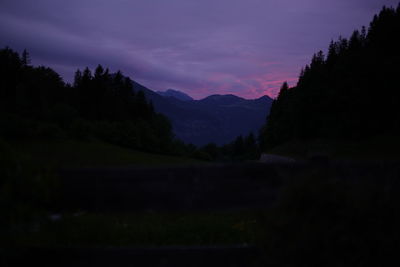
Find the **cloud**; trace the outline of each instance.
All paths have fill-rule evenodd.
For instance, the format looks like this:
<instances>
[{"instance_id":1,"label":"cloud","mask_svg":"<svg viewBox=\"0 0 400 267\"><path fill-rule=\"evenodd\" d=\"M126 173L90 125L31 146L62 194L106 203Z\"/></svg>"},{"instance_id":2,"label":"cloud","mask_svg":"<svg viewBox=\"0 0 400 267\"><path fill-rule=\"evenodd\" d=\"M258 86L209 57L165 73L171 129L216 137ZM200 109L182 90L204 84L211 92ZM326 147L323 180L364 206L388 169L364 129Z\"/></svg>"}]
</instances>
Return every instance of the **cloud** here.
<instances>
[{"instance_id":1,"label":"cloud","mask_svg":"<svg viewBox=\"0 0 400 267\"><path fill-rule=\"evenodd\" d=\"M321 0L185 0L117 0L113 1L103 0L68 1L52 0L2 0L0 4L0 46L8 45L20 51L26 47L31 53L33 63L47 65L59 72L67 81L71 81L75 70L86 66L93 67L100 63L114 71L119 69L134 79L155 90L163 90L170 88L181 90L197 98L216 93L231 93L250 98L258 97L264 94L276 96L282 83L287 81L294 86L301 68L309 61L313 53L327 48L329 41L341 35L348 36L352 30L368 24L374 13L378 12L382 5L397 5L397 0L339 0L335 1Z\"/></svg>"}]
</instances>

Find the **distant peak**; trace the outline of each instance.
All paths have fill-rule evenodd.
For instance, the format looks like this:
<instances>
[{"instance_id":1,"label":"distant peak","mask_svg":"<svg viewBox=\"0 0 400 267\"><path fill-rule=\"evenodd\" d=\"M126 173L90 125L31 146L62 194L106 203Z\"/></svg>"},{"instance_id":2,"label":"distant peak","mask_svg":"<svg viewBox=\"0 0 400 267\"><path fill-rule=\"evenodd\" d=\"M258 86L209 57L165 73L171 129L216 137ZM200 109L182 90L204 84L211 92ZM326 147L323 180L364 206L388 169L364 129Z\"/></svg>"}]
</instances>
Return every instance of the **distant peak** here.
<instances>
[{"instance_id":1,"label":"distant peak","mask_svg":"<svg viewBox=\"0 0 400 267\"><path fill-rule=\"evenodd\" d=\"M165 91L157 91L158 94L165 97L172 97L182 101L189 101L193 100L193 98L186 94L180 91L172 89L168 89Z\"/></svg>"},{"instance_id":2,"label":"distant peak","mask_svg":"<svg viewBox=\"0 0 400 267\"><path fill-rule=\"evenodd\" d=\"M177 90L172 89L168 89L164 92L169 93L180 93L185 94Z\"/></svg>"},{"instance_id":3,"label":"distant peak","mask_svg":"<svg viewBox=\"0 0 400 267\"><path fill-rule=\"evenodd\" d=\"M242 99L242 98L232 94L228 94L222 95L218 94L215 94L208 96L203 99L204 100L208 99L210 100L214 100L231 99Z\"/></svg>"},{"instance_id":4,"label":"distant peak","mask_svg":"<svg viewBox=\"0 0 400 267\"><path fill-rule=\"evenodd\" d=\"M255 100L274 100L272 98L267 95L263 95L265 96L262 96Z\"/></svg>"}]
</instances>

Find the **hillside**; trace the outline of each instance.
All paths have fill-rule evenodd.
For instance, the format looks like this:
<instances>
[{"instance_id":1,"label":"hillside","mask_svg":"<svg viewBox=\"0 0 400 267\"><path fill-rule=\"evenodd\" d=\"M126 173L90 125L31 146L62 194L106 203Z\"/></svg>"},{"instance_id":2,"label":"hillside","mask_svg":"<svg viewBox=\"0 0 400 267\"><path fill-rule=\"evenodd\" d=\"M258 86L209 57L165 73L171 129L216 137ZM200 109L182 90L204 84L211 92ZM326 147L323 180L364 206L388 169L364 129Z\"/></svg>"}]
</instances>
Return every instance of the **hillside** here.
<instances>
[{"instance_id":1,"label":"hillside","mask_svg":"<svg viewBox=\"0 0 400 267\"><path fill-rule=\"evenodd\" d=\"M267 96L252 100L245 99L232 95L212 95L200 100L182 101L172 97L164 97L143 86L136 82L133 82L134 90L138 90L143 91L148 99L151 100L156 111L161 113L169 118L172 124L173 131L178 138L187 143L192 143L196 145L204 145L211 142L221 145L231 142L239 135L246 135L252 132L257 134L263 124L271 106L272 99Z\"/></svg>"},{"instance_id":2,"label":"hillside","mask_svg":"<svg viewBox=\"0 0 400 267\"><path fill-rule=\"evenodd\" d=\"M182 92L176 90L170 89L169 89L165 91L157 91L158 94L165 97L172 97L182 101L189 101L193 100L193 98L186 94Z\"/></svg>"},{"instance_id":3,"label":"hillside","mask_svg":"<svg viewBox=\"0 0 400 267\"><path fill-rule=\"evenodd\" d=\"M297 85L290 89L286 83L282 87L278 97L274 102L266 125L263 130L262 138L264 149L269 149L285 143L298 140L302 141L323 139L355 141L382 136L397 136L400 132L400 115L398 105L400 98L398 80L400 57L399 49L400 45L400 5L397 9L384 7L379 14L375 15L367 30L364 26L361 30L355 30L349 39L343 38L330 43L326 57L321 50L313 56L310 64L306 66L301 72Z\"/></svg>"},{"instance_id":4,"label":"hillside","mask_svg":"<svg viewBox=\"0 0 400 267\"><path fill-rule=\"evenodd\" d=\"M29 161L38 166L46 166L47 168L94 167L139 166L147 166L178 165L197 164L202 162L197 160L188 158L144 152L127 148L117 146L99 141L56 140L37 140L31 141L27 140L23 141L19 140L18 142L11 142L9 145L22 160Z\"/></svg>"}]
</instances>

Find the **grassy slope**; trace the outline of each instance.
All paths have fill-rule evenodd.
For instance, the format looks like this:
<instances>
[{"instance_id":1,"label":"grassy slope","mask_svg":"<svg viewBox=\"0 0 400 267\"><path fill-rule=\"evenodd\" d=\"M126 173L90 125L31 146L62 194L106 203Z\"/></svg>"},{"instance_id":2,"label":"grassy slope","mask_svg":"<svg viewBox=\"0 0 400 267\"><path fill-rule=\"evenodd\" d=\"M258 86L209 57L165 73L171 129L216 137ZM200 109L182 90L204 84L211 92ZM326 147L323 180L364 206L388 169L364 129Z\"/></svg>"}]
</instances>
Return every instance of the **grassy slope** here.
<instances>
[{"instance_id":1,"label":"grassy slope","mask_svg":"<svg viewBox=\"0 0 400 267\"><path fill-rule=\"evenodd\" d=\"M225 213L191 212L187 213L145 212L123 214L113 213L84 213L77 216L70 214L62 214L62 219L54 222L48 219L38 221L35 225L41 225L34 231L24 232L21 236L17 235L12 238L17 244L32 246L137 246L233 244L248 242L252 242L254 235L250 227L254 227L252 215L239 213ZM51 141L46 140L40 141L35 140L9 144L19 157L35 165L53 168L62 167L80 167L129 166L133 165L148 166L158 166L166 164L198 164L203 162L192 159L147 153L119 147L97 141L87 142L69 140Z\"/></svg>"},{"instance_id":2,"label":"grassy slope","mask_svg":"<svg viewBox=\"0 0 400 267\"><path fill-rule=\"evenodd\" d=\"M91 213L78 215L64 214L61 220L53 222L49 220L41 224L38 231L23 235L18 238L20 243L32 246L47 246L51 247L58 246L92 246L96 247L109 246L124 247L131 246L135 247L146 246L191 245L212 245L233 244L254 243L257 222L255 213L245 212L192 212L186 213L168 212L142 212L140 213L118 214L97 214Z\"/></svg>"},{"instance_id":3,"label":"grassy slope","mask_svg":"<svg viewBox=\"0 0 400 267\"><path fill-rule=\"evenodd\" d=\"M154 154L150 153L142 152L120 147L98 141L88 141L88 142L69 140L62 140L58 141L25 141L11 144L13 149L24 158L38 164L44 164L48 167L85 167L141 165L151 166L169 164L183 164L200 163L200 161L188 158Z\"/></svg>"}]
</instances>

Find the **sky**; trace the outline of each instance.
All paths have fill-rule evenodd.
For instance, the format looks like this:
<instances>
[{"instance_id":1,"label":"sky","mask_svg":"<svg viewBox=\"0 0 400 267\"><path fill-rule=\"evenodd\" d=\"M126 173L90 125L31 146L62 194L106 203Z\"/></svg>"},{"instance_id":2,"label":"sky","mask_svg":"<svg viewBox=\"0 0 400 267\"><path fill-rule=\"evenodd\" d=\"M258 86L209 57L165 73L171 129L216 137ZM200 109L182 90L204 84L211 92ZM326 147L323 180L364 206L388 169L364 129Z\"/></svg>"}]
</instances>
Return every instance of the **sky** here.
<instances>
[{"instance_id":1,"label":"sky","mask_svg":"<svg viewBox=\"0 0 400 267\"><path fill-rule=\"evenodd\" d=\"M0 0L0 48L8 46L19 52L26 48L30 54L33 65L44 65L52 68L60 74L66 82L73 82L74 71L87 67L94 69L99 63L113 71L120 70L126 75L150 89L163 91L170 88L184 92L197 99L213 94L233 94L250 99L268 95L275 98L284 80L294 87L302 67L309 63L313 54L321 50L326 52L329 43L340 36L347 37L355 30L368 25L372 18L384 5L397 7L399 0L112 0Z\"/></svg>"}]
</instances>

